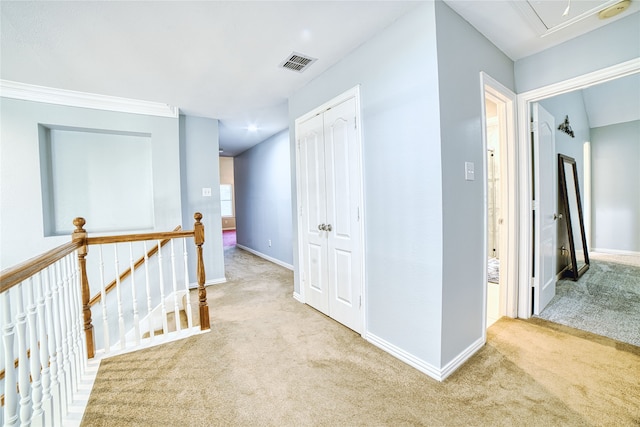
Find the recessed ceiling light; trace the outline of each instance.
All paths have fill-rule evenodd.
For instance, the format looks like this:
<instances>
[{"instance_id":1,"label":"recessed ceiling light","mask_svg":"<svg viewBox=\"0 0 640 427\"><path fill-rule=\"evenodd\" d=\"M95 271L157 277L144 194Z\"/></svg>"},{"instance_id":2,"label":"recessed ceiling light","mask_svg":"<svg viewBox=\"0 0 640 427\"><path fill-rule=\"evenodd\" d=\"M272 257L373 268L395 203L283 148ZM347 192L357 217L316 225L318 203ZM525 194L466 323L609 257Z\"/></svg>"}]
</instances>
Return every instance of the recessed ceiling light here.
<instances>
[{"instance_id":1,"label":"recessed ceiling light","mask_svg":"<svg viewBox=\"0 0 640 427\"><path fill-rule=\"evenodd\" d=\"M219 148L219 153L223 153L225 151L221 148Z\"/></svg>"},{"instance_id":2,"label":"recessed ceiling light","mask_svg":"<svg viewBox=\"0 0 640 427\"><path fill-rule=\"evenodd\" d=\"M252 124L247 127L248 132L249 131L251 132L255 132L259 129L258 128L256 125Z\"/></svg>"}]
</instances>

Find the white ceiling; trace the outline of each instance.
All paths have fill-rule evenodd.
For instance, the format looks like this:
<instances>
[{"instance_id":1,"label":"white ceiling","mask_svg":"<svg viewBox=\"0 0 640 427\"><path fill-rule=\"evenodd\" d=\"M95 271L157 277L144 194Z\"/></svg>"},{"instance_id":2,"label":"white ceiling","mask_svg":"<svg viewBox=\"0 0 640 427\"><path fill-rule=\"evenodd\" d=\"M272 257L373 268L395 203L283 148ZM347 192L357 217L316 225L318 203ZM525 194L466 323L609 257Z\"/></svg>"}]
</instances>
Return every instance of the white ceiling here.
<instances>
[{"instance_id":1,"label":"white ceiling","mask_svg":"<svg viewBox=\"0 0 640 427\"><path fill-rule=\"evenodd\" d=\"M601 19L597 16L599 11L620 2L619 0L444 0L447 4L492 42L514 61L526 57L613 22L630 14L640 11L640 1L634 0L626 11L610 19ZM568 15L562 16L570 2Z\"/></svg>"},{"instance_id":2,"label":"white ceiling","mask_svg":"<svg viewBox=\"0 0 640 427\"><path fill-rule=\"evenodd\" d=\"M295 91L319 75L361 44L421 3L417 1L184 1L41 2L1 0L0 5L0 79L58 88L165 103L179 107L183 114L220 119L220 143L227 155L235 155L288 127L287 99ZM565 1L545 1L445 0L448 4L514 60L531 54L614 20L583 19L567 28L549 33L547 26L554 26L565 7ZM303 73L282 69L277 66L294 51L319 59ZM580 10L592 8L594 2L572 0L570 18ZM547 25L533 20L531 5L537 8ZM246 129L252 123L259 127L253 134ZM638 8L640 2L633 2L630 10L621 17Z\"/></svg>"},{"instance_id":3,"label":"white ceiling","mask_svg":"<svg viewBox=\"0 0 640 427\"><path fill-rule=\"evenodd\" d=\"M594 128L633 121L640 120L640 74L635 74L586 88L582 91L585 108L589 123L590 128Z\"/></svg>"}]
</instances>

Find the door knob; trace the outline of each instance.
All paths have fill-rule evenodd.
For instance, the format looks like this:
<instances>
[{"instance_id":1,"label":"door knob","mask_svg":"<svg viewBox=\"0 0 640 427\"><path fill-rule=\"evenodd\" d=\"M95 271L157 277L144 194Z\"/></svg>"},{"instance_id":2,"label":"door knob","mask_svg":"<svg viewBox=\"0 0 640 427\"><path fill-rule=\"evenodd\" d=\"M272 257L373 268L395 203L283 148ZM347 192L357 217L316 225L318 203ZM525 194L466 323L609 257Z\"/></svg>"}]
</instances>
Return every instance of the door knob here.
<instances>
[{"instance_id":1,"label":"door knob","mask_svg":"<svg viewBox=\"0 0 640 427\"><path fill-rule=\"evenodd\" d=\"M564 218L563 217L563 215L561 214L555 214L554 212L553 219L555 220Z\"/></svg>"},{"instance_id":2,"label":"door knob","mask_svg":"<svg viewBox=\"0 0 640 427\"><path fill-rule=\"evenodd\" d=\"M326 226L325 224L322 224L318 225L318 230L322 231L325 230L326 230Z\"/></svg>"},{"instance_id":3,"label":"door knob","mask_svg":"<svg viewBox=\"0 0 640 427\"><path fill-rule=\"evenodd\" d=\"M331 224L327 224L329 225L326 225L325 230L329 232L332 231L332 227Z\"/></svg>"}]
</instances>

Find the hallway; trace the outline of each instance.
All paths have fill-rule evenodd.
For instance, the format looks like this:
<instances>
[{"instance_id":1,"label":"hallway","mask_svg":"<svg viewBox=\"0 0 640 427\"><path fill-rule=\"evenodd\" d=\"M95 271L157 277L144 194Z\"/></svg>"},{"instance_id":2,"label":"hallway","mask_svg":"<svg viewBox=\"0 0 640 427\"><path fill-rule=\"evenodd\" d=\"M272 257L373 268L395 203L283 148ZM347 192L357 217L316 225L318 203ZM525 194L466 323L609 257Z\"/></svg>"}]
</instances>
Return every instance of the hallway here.
<instances>
[{"instance_id":1,"label":"hallway","mask_svg":"<svg viewBox=\"0 0 640 427\"><path fill-rule=\"evenodd\" d=\"M293 272L233 247L226 249L227 283L207 287L212 328L210 332L162 346L103 360L82 424L88 426L138 425L153 426L187 425L192 426L239 425L308 426L317 425L486 425L534 423L540 425L631 424L640 417L640 386L629 371L640 371L640 348L559 328L540 320L534 323L502 318L488 330L488 344L441 384L373 346L352 331L292 298Z\"/></svg>"}]
</instances>

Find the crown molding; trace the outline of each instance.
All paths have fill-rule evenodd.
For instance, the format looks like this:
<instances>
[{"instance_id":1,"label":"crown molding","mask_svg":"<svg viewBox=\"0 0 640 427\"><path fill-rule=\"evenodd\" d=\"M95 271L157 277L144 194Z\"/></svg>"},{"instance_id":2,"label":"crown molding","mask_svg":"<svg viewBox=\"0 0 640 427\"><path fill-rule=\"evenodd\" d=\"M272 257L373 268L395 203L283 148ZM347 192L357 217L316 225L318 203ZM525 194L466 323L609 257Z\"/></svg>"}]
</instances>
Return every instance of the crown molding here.
<instances>
[{"instance_id":1,"label":"crown molding","mask_svg":"<svg viewBox=\"0 0 640 427\"><path fill-rule=\"evenodd\" d=\"M0 79L0 97L76 107L111 111L146 115L177 118L179 113L178 108L165 104L104 95L81 92L40 86Z\"/></svg>"}]
</instances>

